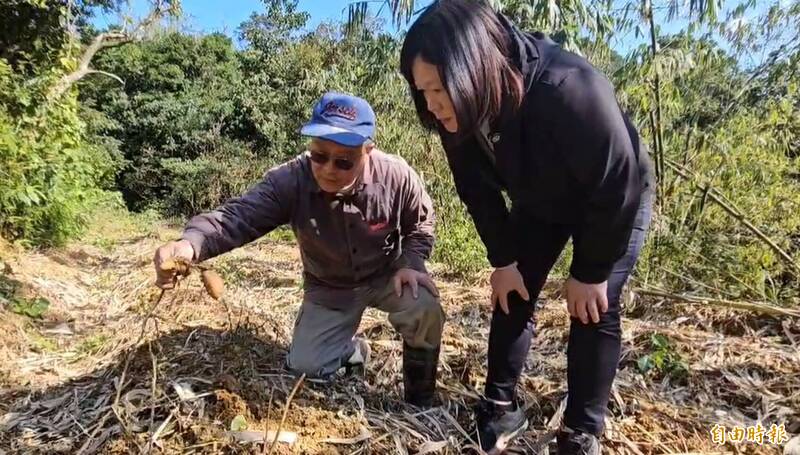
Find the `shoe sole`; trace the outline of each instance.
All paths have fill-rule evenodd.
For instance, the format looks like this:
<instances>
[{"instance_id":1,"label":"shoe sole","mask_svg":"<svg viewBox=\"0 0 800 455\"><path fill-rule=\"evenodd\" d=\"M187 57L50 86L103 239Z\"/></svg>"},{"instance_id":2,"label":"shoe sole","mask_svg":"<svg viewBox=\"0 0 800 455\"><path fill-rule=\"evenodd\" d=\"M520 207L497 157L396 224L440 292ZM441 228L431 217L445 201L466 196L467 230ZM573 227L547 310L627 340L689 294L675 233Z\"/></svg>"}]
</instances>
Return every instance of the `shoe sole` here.
<instances>
[{"instance_id":1,"label":"shoe sole","mask_svg":"<svg viewBox=\"0 0 800 455\"><path fill-rule=\"evenodd\" d=\"M529 421L526 419L522 425L518 429L511 433L505 434L500 436L495 443L494 447L487 452L488 455L497 455L502 453L507 447L509 443L527 429Z\"/></svg>"}]
</instances>

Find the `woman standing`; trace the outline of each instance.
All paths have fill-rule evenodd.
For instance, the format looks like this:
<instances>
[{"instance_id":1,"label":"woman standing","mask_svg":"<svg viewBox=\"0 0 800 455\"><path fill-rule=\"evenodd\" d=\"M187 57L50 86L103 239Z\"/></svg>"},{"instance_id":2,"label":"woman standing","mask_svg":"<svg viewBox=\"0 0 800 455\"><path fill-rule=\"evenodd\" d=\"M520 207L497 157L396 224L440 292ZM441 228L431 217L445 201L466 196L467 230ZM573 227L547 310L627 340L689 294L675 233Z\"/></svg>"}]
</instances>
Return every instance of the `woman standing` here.
<instances>
[{"instance_id":1,"label":"woman standing","mask_svg":"<svg viewBox=\"0 0 800 455\"><path fill-rule=\"evenodd\" d=\"M568 396L565 417L558 436L559 454L599 454L598 436L602 433L608 400L620 355L620 295L644 242L653 203L651 162L636 130L620 108L608 80L581 57L565 51L540 33L525 34L483 2L464 0L438 0L428 7L408 30L401 54L401 71L409 83L420 121L427 127L439 131L459 196L466 206L487 249L494 271L491 276L493 314L489 342L485 397L477 412L477 425L482 447L489 452L501 450L527 427L527 420L516 400L516 387L532 341L534 303L549 273L570 237L574 246L570 274L564 286L571 321L568 352ZM501 191L506 191L512 203L508 209Z\"/></svg>"}]
</instances>

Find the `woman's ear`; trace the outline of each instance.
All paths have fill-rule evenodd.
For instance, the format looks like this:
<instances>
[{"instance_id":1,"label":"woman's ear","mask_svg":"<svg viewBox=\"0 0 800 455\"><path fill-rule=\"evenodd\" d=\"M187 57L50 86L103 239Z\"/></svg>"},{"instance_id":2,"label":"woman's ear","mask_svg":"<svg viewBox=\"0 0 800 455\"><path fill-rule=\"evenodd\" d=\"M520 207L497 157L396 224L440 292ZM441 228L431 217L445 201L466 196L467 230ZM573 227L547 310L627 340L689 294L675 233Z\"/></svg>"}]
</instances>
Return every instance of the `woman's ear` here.
<instances>
[{"instance_id":1,"label":"woman's ear","mask_svg":"<svg viewBox=\"0 0 800 455\"><path fill-rule=\"evenodd\" d=\"M371 152L375 147L375 145L373 141L368 141L363 145L365 154L370 154Z\"/></svg>"}]
</instances>

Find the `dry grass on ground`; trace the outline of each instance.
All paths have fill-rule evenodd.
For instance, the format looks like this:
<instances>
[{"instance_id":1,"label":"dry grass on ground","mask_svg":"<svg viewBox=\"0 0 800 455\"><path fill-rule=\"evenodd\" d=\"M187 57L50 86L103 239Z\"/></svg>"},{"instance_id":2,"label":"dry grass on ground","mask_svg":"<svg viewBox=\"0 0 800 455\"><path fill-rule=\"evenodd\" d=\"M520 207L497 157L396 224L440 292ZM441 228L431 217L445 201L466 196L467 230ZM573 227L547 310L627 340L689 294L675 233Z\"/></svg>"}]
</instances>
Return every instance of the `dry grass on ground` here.
<instances>
[{"instance_id":1,"label":"dry grass on ground","mask_svg":"<svg viewBox=\"0 0 800 455\"><path fill-rule=\"evenodd\" d=\"M197 275L189 277L176 291L167 292L153 312L141 339L142 324L160 293L152 287L150 259L156 245L176 235L165 227L131 239L121 236L94 247L86 243L43 253L24 253L3 244L3 281L20 295L45 297L52 304L40 321L9 312L6 304L0 311L0 453L138 453L262 453L262 443L236 443L230 430L235 418L253 432L277 429L296 379L281 369L301 295L299 257L291 243L265 240L210 262L228 282L224 300L230 311L204 294ZM776 453L776 445L741 442L718 446L711 443L709 430L717 423L728 427L783 423L791 433L800 433L800 321L767 319L744 313L633 298L626 307L622 360L603 441L607 453L632 454L705 452ZM305 382L293 399L281 429L298 433L295 445L277 444L274 453L463 453L474 443L471 410L484 379L488 325L485 283L465 284L440 280L442 299L448 315L440 375L441 405L424 413L408 408L401 401L401 342L381 314L369 309L360 330L371 339L375 358L363 376L346 377L329 386ZM568 319L551 291L540 301L537 335L521 388L532 424L520 442L520 453L545 453L564 402ZM653 369L642 375L646 355Z\"/></svg>"}]
</instances>

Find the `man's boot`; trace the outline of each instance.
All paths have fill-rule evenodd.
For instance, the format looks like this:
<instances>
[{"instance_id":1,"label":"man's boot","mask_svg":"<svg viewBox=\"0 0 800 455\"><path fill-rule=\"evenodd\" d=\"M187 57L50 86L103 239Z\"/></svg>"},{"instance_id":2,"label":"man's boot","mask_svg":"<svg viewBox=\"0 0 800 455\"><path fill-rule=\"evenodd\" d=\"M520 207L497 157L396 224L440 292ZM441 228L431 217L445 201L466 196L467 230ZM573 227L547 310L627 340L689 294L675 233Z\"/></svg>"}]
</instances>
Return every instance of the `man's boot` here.
<instances>
[{"instance_id":1,"label":"man's boot","mask_svg":"<svg viewBox=\"0 0 800 455\"><path fill-rule=\"evenodd\" d=\"M407 403L423 408L427 408L431 407L433 403L436 384L437 371L440 348L432 349L414 348L405 343L403 345L403 363L404 397Z\"/></svg>"},{"instance_id":2,"label":"man's boot","mask_svg":"<svg viewBox=\"0 0 800 455\"><path fill-rule=\"evenodd\" d=\"M354 348L354 352L344 364L345 370L345 376L350 376L356 374L362 375L365 373L367 364L370 362L371 356L371 349L367 340L361 337L353 337Z\"/></svg>"}]
</instances>

